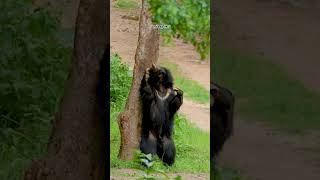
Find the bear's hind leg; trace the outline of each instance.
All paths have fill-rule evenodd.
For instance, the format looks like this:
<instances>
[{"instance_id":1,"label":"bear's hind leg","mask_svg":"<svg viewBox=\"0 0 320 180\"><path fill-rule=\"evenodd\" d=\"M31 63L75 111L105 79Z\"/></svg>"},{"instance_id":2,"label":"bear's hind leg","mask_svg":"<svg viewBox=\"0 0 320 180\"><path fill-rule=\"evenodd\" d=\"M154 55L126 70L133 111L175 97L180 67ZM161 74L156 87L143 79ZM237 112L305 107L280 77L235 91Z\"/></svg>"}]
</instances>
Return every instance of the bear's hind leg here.
<instances>
[{"instance_id":1,"label":"bear's hind leg","mask_svg":"<svg viewBox=\"0 0 320 180\"><path fill-rule=\"evenodd\" d=\"M142 153L147 154L156 154L157 150L157 140L151 132L150 131L148 136L144 136L144 134L141 138L140 149L142 152Z\"/></svg>"},{"instance_id":2,"label":"bear's hind leg","mask_svg":"<svg viewBox=\"0 0 320 180\"><path fill-rule=\"evenodd\" d=\"M170 166L174 164L176 152L175 145L173 141L173 139L165 137L164 137L161 144L158 144L157 153L159 157L163 162L165 164Z\"/></svg>"}]
</instances>

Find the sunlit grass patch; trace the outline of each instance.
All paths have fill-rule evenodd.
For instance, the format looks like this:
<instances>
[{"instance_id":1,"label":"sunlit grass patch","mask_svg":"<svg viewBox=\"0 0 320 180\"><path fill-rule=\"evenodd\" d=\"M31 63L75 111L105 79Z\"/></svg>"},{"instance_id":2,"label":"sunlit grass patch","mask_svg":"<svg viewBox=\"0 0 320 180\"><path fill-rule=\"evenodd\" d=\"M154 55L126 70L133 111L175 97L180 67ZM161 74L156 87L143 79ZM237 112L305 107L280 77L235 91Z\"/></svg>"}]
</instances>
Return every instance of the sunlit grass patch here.
<instances>
[{"instance_id":1,"label":"sunlit grass patch","mask_svg":"<svg viewBox=\"0 0 320 180\"><path fill-rule=\"evenodd\" d=\"M266 122L293 132L301 133L307 130L320 130L320 96L314 92L304 87L302 83L292 78L282 69L259 56L228 49L214 49L215 59L212 64L213 75L212 79L233 91L236 97L236 109L244 119L254 119L261 120Z\"/></svg>"},{"instance_id":2,"label":"sunlit grass patch","mask_svg":"<svg viewBox=\"0 0 320 180\"><path fill-rule=\"evenodd\" d=\"M139 8L139 3L138 5L137 1L131 0L117 0L114 5L114 7L122 9L135 9Z\"/></svg>"}]
</instances>

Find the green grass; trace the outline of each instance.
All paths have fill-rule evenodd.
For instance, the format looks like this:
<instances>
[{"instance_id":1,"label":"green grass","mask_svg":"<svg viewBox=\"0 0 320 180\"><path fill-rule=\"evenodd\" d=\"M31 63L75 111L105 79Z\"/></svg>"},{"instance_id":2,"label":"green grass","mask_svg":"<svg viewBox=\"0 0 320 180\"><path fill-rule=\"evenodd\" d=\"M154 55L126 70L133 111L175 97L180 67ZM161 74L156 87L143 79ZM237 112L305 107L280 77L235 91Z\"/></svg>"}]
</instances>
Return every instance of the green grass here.
<instances>
[{"instance_id":1,"label":"green grass","mask_svg":"<svg viewBox=\"0 0 320 180\"><path fill-rule=\"evenodd\" d=\"M183 76L181 71L176 64L172 63L168 61L163 61L159 64L169 69L171 71L174 78L175 86L178 87L184 91L184 96L189 99L194 101L195 102L203 104L209 104L210 100L209 91L204 88L198 83L195 81L188 79L184 77Z\"/></svg>"},{"instance_id":2,"label":"green grass","mask_svg":"<svg viewBox=\"0 0 320 180\"><path fill-rule=\"evenodd\" d=\"M174 139L176 146L177 151L176 160L175 164L171 167L167 167L163 165L160 161L156 161L154 168L162 170L166 172L208 172L209 174L210 168L210 140L209 133L204 132L197 128L192 126L183 116L180 115L175 117L175 128ZM141 169L142 167L140 164L134 161L125 162L118 159L117 155L118 155L120 143L120 135L119 128L117 123L117 119L119 112L123 111L125 106L126 98L118 98L114 96L120 95L117 93L112 93L111 99L117 99L117 101L111 102L110 117L110 149L111 153L110 158L110 168L130 168ZM117 89L118 86L122 86L118 79L124 80L131 81L131 76L128 72L116 70L119 69L127 69L123 68L124 64L120 65L122 60L117 56L113 55L111 58L111 68L112 69L111 76L113 80L111 82L111 88ZM125 94L127 95L129 91L130 87L127 86L120 94L121 97ZM122 75L119 75L120 71Z\"/></svg>"},{"instance_id":3,"label":"green grass","mask_svg":"<svg viewBox=\"0 0 320 180\"><path fill-rule=\"evenodd\" d=\"M225 168L226 167L222 168L217 168L213 171L215 172L211 172L211 176L212 176L214 180L242 180L244 179L240 177L239 173L229 168Z\"/></svg>"},{"instance_id":4,"label":"green grass","mask_svg":"<svg viewBox=\"0 0 320 180\"><path fill-rule=\"evenodd\" d=\"M114 7L122 9L135 9L139 8L139 4L135 1L131 0L117 0L114 6Z\"/></svg>"},{"instance_id":5,"label":"green grass","mask_svg":"<svg viewBox=\"0 0 320 180\"><path fill-rule=\"evenodd\" d=\"M275 65L270 63L262 57L246 53L242 53L235 50L219 49L214 49L215 60L211 63L214 76L210 78L233 91L236 97L236 109L244 119L254 119L263 121L292 132L302 133L308 130L320 130L320 97L316 94L303 86L302 83L289 77L286 72Z\"/></svg>"}]
</instances>

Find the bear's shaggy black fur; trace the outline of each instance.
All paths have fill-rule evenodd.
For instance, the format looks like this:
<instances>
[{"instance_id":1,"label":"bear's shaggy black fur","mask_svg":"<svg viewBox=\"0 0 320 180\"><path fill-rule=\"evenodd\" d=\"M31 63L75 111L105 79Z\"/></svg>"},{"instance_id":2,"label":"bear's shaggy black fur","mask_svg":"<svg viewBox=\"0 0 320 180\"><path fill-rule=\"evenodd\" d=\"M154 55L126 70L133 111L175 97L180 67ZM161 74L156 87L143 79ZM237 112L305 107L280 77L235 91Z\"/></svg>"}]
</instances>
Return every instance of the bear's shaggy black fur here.
<instances>
[{"instance_id":1,"label":"bear's shaggy black fur","mask_svg":"<svg viewBox=\"0 0 320 180\"><path fill-rule=\"evenodd\" d=\"M211 104L210 109L212 128L213 126L213 133L212 131L211 136L212 146L213 150L211 150L211 157L214 161L215 158L222 149L225 142L232 134L233 130L233 118L234 110L235 98L231 91L215 83L211 82L210 90L211 98Z\"/></svg>"},{"instance_id":2,"label":"bear's shaggy black fur","mask_svg":"<svg viewBox=\"0 0 320 180\"><path fill-rule=\"evenodd\" d=\"M174 116L177 111L183 103L183 91L179 89L173 89L173 78L170 71L163 67L157 67L154 65L149 69L148 68L142 80L141 84L140 93L142 101L142 111L143 115L142 122L142 132L140 146L141 151L145 154L157 154L164 163L168 165L172 165L175 160L176 151L174 143L172 136L174 123Z\"/></svg>"}]
</instances>

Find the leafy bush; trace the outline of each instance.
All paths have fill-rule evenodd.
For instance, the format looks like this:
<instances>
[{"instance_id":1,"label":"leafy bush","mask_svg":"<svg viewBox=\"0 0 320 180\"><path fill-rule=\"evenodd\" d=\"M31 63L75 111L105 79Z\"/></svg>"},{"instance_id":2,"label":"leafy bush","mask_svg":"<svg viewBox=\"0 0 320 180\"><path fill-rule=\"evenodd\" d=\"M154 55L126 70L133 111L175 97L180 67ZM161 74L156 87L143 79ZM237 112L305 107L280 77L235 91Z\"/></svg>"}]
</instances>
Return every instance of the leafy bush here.
<instances>
[{"instance_id":1,"label":"leafy bush","mask_svg":"<svg viewBox=\"0 0 320 180\"><path fill-rule=\"evenodd\" d=\"M209 53L210 47L210 0L196 0L198 1L190 0L149 0L150 8L153 14L153 21L160 25L170 25L170 28L168 28L161 30L161 35L163 35L168 42L174 36L178 36L191 43L195 46L196 50L200 53L201 59L205 59Z\"/></svg>"},{"instance_id":2,"label":"leafy bush","mask_svg":"<svg viewBox=\"0 0 320 180\"><path fill-rule=\"evenodd\" d=\"M110 76L110 85L111 83L110 90L110 103L114 103L118 101L123 101L127 96L129 92L131 85L132 78L132 74L129 70L128 66L122 63L121 60L120 56L117 54L113 54L111 55L110 68L111 71Z\"/></svg>"},{"instance_id":3,"label":"leafy bush","mask_svg":"<svg viewBox=\"0 0 320 180\"><path fill-rule=\"evenodd\" d=\"M0 41L0 99L1 99L0 112L0 179L21 179L25 168L32 158L36 157L45 152L50 126L50 120L52 119L60 98L63 93L63 87L67 72L68 61L72 52L61 44L57 36L59 20L57 16L53 15L45 8L41 8L35 12L31 10L31 2L26 0L1 0L0 5Z\"/></svg>"}]
</instances>

